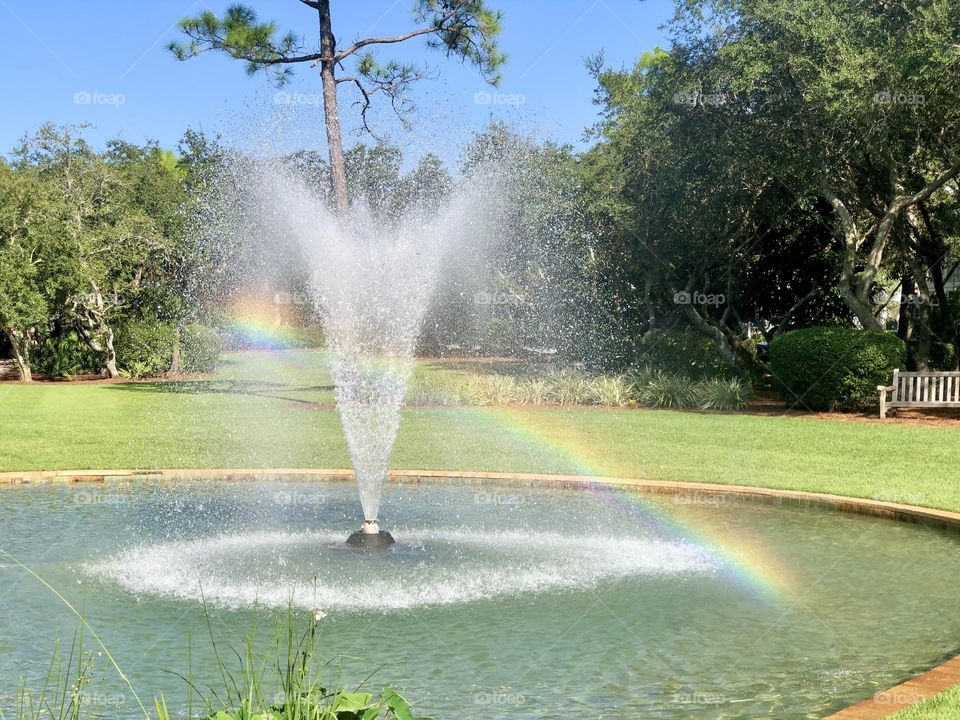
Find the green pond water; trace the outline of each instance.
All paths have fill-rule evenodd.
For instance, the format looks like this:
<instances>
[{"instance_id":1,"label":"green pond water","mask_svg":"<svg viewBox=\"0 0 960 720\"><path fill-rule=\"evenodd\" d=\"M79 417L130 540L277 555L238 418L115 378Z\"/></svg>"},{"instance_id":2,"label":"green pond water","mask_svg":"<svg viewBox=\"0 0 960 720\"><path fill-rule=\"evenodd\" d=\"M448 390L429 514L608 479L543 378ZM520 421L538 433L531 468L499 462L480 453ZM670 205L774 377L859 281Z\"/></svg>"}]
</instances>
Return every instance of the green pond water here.
<instances>
[{"instance_id":1,"label":"green pond water","mask_svg":"<svg viewBox=\"0 0 960 720\"><path fill-rule=\"evenodd\" d=\"M270 649L274 623L291 611L303 621L322 609L318 655L329 660L329 682L358 683L376 669L371 688L393 685L421 712L443 720L503 718L819 718L920 672L958 649L960 641L960 537L925 527L789 505L768 505L691 495L672 498L629 492L460 483L391 485L382 505L381 522L399 541L388 553L366 554L345 548L343 541L360 521L353 484L303 480L184 481L140 479L74 486L37 485L0 489L0 545L80 607L145 701L161 694L182 717L189 699L184 673L206 694L220 686L208 635L207 618L221 650L240 648L251 631L262 650ZM78 623L56 596L9 559L0 559L0 706L10 718L20 677L31 688L41 684L58 636L66 653ZM94 682L83 691L88 707L104 718L137 718L137 704L103 657L95 657Z\"/></svg>"}]
</instances>

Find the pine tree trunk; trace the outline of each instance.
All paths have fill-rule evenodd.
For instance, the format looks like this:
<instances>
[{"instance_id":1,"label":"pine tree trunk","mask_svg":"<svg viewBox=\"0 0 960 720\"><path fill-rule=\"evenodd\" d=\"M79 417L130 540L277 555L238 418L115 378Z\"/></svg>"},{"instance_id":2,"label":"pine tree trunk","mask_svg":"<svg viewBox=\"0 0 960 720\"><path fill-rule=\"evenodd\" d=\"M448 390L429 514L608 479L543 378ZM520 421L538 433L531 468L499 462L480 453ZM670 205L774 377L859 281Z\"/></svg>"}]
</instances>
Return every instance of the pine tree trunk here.
<instances>
[{"instance_id":1,"label":"pine tree trunk","mask_svg":"<svg viewBox=\"0 0 960 720\"><path fill-rule=\"evenodd\" d=\"M321 67L325 120L330 165L331 179L338 215L342 218L346 217L348 210L348 193L338 108L337 85L335 74L335 63L336 41L333 34L329 0L319 0L317 4L320 18Z\"/></svg>"}]
</instances>

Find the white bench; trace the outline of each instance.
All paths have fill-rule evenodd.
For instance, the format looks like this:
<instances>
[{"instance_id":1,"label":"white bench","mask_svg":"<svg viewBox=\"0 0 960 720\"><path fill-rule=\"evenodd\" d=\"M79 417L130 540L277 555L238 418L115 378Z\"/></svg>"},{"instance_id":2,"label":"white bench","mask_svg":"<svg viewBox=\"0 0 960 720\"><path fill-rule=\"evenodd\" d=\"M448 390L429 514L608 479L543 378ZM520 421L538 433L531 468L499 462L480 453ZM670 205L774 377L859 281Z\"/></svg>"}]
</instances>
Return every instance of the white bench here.
<instances>
[{"instance_id":1,"label":"white bench","mask_svg":"<svg viewBox=\"0 0 960 720\"><path fill-rule=\"evenodd\" d=\"M878 386L880 402L880 419L886 418L887 409L901 407L932 408L960 408L960 372L902 372L894 369L892 386ZM887 393L891 393L890 401L887 398Z\"/></svg>"}]
</instances>

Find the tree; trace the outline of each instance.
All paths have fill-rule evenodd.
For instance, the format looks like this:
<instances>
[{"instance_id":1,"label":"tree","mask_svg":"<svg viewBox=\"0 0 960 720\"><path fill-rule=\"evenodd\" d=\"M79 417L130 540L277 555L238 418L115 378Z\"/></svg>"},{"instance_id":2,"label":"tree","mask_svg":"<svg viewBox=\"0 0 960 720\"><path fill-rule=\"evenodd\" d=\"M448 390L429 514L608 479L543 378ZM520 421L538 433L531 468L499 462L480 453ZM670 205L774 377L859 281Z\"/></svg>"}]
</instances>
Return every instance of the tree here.
<instances>
[{"instance_id":1,"label":"tree","mask_svg":"<svg viewBox=\"0 0 960 720\"><path fill-rule=\"evenodd\" d=\"M35 136L25 139L17 151L15 170L44 187L44 212L27 217L24 230L37 241L31 256L43 280L43 292L49 306L63 324L72 328L88 347L101 356L107 376L119 377L114 341L114 325L121 317L148 309L152 313L163 312L164 304L171 302L167 294L175 245L180 235L181 176L172 157L155 146L139 147L118 141L110 142L107 153L97 153L83 140L78 128L56 128L47 124Z\"/></svg>"},{"instance_id":2,"label":"tree","mask_svg":"<svg viewBox=\"0 0 960 720\"><path fill-rule=\"evenodd\" d=\"M242 5L231 5L221 19L211 12L180 21L180 27L189 39L187 43L172 42L169 48L178 59L185 60L211 50L224 52L233 58L245 61L250 75L265 71L280 85L288 81L293 66L307 62L320 66L331 180L337 211L342 218L348 212L349 196L338 105L338 85L345 83L353 85L360 94L359 106L365 129L369 130L367 112L378 93L386 97L400 116L411 108L407 92L411 85L425 76L423 70L414 65L379 61L373 50L379 46L399 43L418 37L426 38L428 47L477 66L485 78L494 85L500 82L499 69L507 59L497 48L496 40L500 30L501 13L490 9L483 0L417 0L412 10L419 27L402 34L388 37L366 37L339 49L334 33L329 0L298 0L316 13L320 24L318 50L308 51L296 31L278 35L275 23L259 21L253 8ZM351 56L357 59L355 74L338 76L338 68Z\"/></svg>"},{"instance_id":3,"label":"tree","mask_svg":"<svg viewBox=\"0 0 960 720\"><path fill-rule=\"evenodd\" d=\"M42 218L44 211L39 190L34 183L18 175L0 159L0 329L9 341L21 381L28 382L32 380L31 363L31 351L39 335L49 320L49 309L40 285L38 237L32 224L33 218Z\"/></svg>"},{"instance_id":4,"label":"tree","mask_svg":"<svg viewBox=\"0 0 960 720\"><path fill-rule=\"evenodd\" d=\"M768 158L770 170L799 191L818 195L832 207L843 255L838 290L864 329L882 330L875 296L878 283L887 281L888 257L899 245L908 266L917 261L925 283L927 272L913 242L910 216L956 190L960 169L960 109L955 101L960 75L955 38L960 29L960 7L950 0L892 0L881 3L863 3L856 0L814 0L762 2L755 0L699 0L685 6L680 34L689 48L699 48L699 81L710 92L750 98L776 98L776 102L752 106L750 146ZM728 38L720 44L707 38Z\"/></svg>"},{"instance_id":5,"label":"tree","mask_svg":"<svg viewBox=\"0 0 960 720\"><path fill-rule=\"evenodd\" d=\"M960 109L952 98L960 84L955 37L960 28L960 7L948 0L892 0L882 3L824 0L695 0L681 5L671 25L671 50L645 54L631 72L604 72L601 60L590 64L598 76L603 120L597 129L603 141L587 155L596 212L604 217L615 246L632 248L637 282L650 326L668 325L681 319L711 337L731 364L750 362L743 329L752 323L768 334L809 322L857 322L862 328L881 329L882 289L913 288L921 300L900 310L916 333L915 363L925 365L931 325L953 323L950 311L932 314L926 279L945 291L943 261L955 246L957 182L960 171ZM681 301L696 291L725 298L718 306Z\"/></svg>"}]
</instances>

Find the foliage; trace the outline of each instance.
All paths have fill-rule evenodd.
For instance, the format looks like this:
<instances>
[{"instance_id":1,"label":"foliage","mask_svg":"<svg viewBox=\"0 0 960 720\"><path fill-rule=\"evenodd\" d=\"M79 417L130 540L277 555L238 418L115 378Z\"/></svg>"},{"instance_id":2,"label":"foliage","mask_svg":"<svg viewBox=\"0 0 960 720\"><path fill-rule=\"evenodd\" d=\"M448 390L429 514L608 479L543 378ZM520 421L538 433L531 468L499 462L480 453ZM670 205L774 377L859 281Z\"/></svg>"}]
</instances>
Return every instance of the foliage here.
<instances>
[{"instance_id":1,"label":"foliage","mask_svg":"<svg viewBox=\"0 0 960 720\"><path fill-rule=\"evenodd\" d=\"M602 140L584 156L583 169L591 200L588 216L603 229L603 256L619 258L628 268L619 297L636 292L639 302L624 305L637 321L653 328L691 327L715 343L728 365L749 368L758 364L741 344L750 325L770 339L789 329L858 322L862 328L880 329L879 300L900 284L932 285L942 308L931 321L928 302L908 306L902 316L902 336L934 334L957 345L960 316L944 303L943 259L957 255L960 107L950 99L960 84L960 65L950 39L960 31L960 12L953 0L892 0L880 4L845 0L693 0L679 4L667 31L672 45L641 55L632 69L609 70L599 56L587 64L598 80L597 100L603 118L593 132ZM924 342L916 343L917 364L923 362ZM699 296L713 296L713 302L688 301Z\"/></svg>"},{"instance_id":2,"label":"foliage","mask_svg":"<svg viewBox=\"0 0 960 720\"><path fill-rule=\"evenodd\" d=\"M548 386L551 399L558 404L563 405L581 404L587 402L591 396L589 383L585 377L579 373L563 370L547 374L544 378Z\"/></svg>"},{"instance_id":3,"label":"foliage","mask_svg":"<svg viewBox=\"0 0 960 720\"><path fill-rule=\"evenodd\" d=\"M475 375L469 377L466 381L462 398L469 404L479 406L496 405L506 405L516 403L519 396L517 380L511 376L505 375Z\"/></svg>"},{"instance_id":4,"label":"foliage","mask_svg":"<svg viewBox=\"0 0 960 720\"><path fill-rule=\"evenodd\" d=\"M275 627L275 652L262 658L254 648L255 625L246 638L243 650L230 647L239 667L227 662L213 633L210 616L204 609L217 671L222 681L221 688L211 688L209 697L201 696L206 709L203 720L432 720L423 716L416 716L407 700L391 687L386 687L377 695L362 690L366 680L352 691L344 688L329 690L321 684L320 673L328 666L316 657L317 624L323 615L313 614L302 631L292 608ZM22 680L16 697L15 720L94 720L103 716L86 702L87 688L96 681L93 673L96 657L106 656L136 699L142 717L146 720L169 720L173 717L164 698L154 699L154 716L147 709L105 645L86 623L85 616L55 591L51 589L80 619L81 626L75 635L66 659L62 658L59 641L55 645L45 678L39 690L30 689ZM199 690L189 668L184 678L190 695L188 720L193 720L193 694ZM84 632L92 634L102 651L95 654L84 648ZM276 664L276 678L269 678L265 669Z\"/></svg>"},{"instance_id":5,"label":"foliage","mask_svg":"<svg viewBox=\"0 0 960 720\"><path fill-rule=\"evenodd\" d=\"M662 373L655 373L651 378L637 386L637 396L640 403L650 407L673 408L684 408L691 407L694 403L691 381L681 376Z\"/></svg>"},{"instance_id":6,"label":"foliage","mask_svg":"<svg viewBox=\"0 0 960 720\"><path fill-rule=\"evenodd\" d=\"M746 404L750 388L737 378L715 379L703 381L694 386L692 394L696 406L704 410L735 410L743 408Z\"/></svg>"},{"instance_id":7,"label":"foliage","mask_svg":"<svg viewBox=\"0 0 960 720\"><path fill-rule=\"evenodd\" d=\"M7 282L6 273L0 270L0 283L7 285L0 296L15 306L11 309L0 299L0 315L10 316L15 309L23 328L9 327L3 331L12 338L47 335L49 325L72 330L100 357L101 366L115 376L114 324L123 316L175 316L181 309L177 273L193 261L186 245L182 243L182 217L179 211L184 201L184 175L170 154L154 145L136 146L119 140L109 141L106 150L98 153L83 140L83 127L55 127L47 124L17 147L12 166L1 167L0 189L5 195L0 221L0 267L14 274L18 281L16 288Z\"/></svg>"},{"instance_id":8,"label":"foliage","mask_svg":"<svg viewBox=\"0 0 960 720\"><path fill-rule=\"evenodd\" d=\"M90 349L87 345L81 342L74 332L70 332L63 336L46 338L36 351L36 356L33 361L33 366L36 371L48 379L59 378L71 378L78 375L98 372L99 364L99 358Z\"/></svg>"},{"instance_id":9,"label":"foliage","mask_svg":"<svg viewBox=\"0 0 960 720\"><path fill-rule=\"evenodd\" d=\"M624 406L631 402L632 383L624 376L600 376L592 380L588 385L594 402L601 405L616 406Z\"/></svg>"},{"instance_id":10,"label":"foliage","mask_svg":"<svg viewBox=\"0 0 960 720\"><path fill-rule=\"evenodd\" d=\"M251 7L238 4L229 6L221 18L211 11L180 20L179 27L189 41L169 43L168 48L179 61L187 60L209 50L219 51L245 63L248 76L264 71L278 85L285 85L292 77L292 67L299 63L321 64L332 74L352 57L356 62L355 74L343 77L342 82L349 82L359 90L363 99L360 104L364 127L372 96L385 95L401 118L413 107L407 92L415 82L425 77L425 71L415 64L379 60L376 53L378 46L400 42L417 37L425 37L427 47L474 66L492 85L500 82L499 70L507 59L497 46L497 38L501 30L502 14L487 7L483 0L457 0L453 2L433 0L417 0L411 8L419 28L394 38L366 38L334 48L325 56L323 46L323 27L330 24L329 14L320 17L321 37L314 48L304 47L301 34L296 31L279 32L274 21L261 22ZM307 3L313 9L321 11L319 4Z\"/></svg>"},{"instance_id":11,"label":"foliage","mask_svg":"<svg viewBox=\"0 0 960 720\"><path fill-rule=\"evenodd\" d=\"M714 378L728 375L730 371L712 342L704 336L690 329L680 330L660 330L652 329L642 334L636 342L635 361L638 366L652 368L667 374L695 378Z\"/></svg>"},{"instance_id":12,"label":"foliage","mask_svg":"<svg viewBox=\"0 0 960 720\"><path fill-rule=\"evenodd\" d=\"M223 345L220 335L215 329L194 323L183 327L180 332L180 348L182 369L189 373L209 373L216 369L223 349Z\"/></svg>"},{"instance_id":13,"label":"foliage","mask_svg":"<svg viewBox=\"0 0 960 720\"><path fill-rule=\"evenodd\" d=\"M41 244L46 236L56 236L49 220L46 198L31 179L17 173L0 158L0 331L6 335L14 350L22 380L29 379L31 351L39 333L49 320L50 304L43 291L45 280L44 269L37 261ZM24 222L31 217L41 218L37 223Z\"/></svg>"},{"instance_id":14,"label":"foliage","mask_svg":"<svg viewBox=\"0 0 960 720\"><path fill-rule=\"evenodd\" d=\"M232 649L238 668L225 662L211 635L224 688L206 700L209 714L205 720L379 720L417 720L408 702L390 686L377 695L362 690L364 683L354 690L340 689L328 690L322 682L321 671L327 666L316 657L320 613L312 615L304 628L300 629L292 608L278 625L275 634L275 658L260 658L255 651L253 634L247 637L244 650ZM277 677L270 679L266 673L267 667L275 663ZM431 720L421 716L418 720Z\"/></svg>"},{"instance_id":15,"label":"foliage","mask_svg":"<svg viewBox=\"0 0 960 720\"><path fill-rule=\"evenodd\" d=\"M425 373L419 366L415 371L411 379L405 402L409 405L429 406L434 405L448 406L462 404L465 389L463 379L459 373L434 370Z\"/></svg>"},{"instance_id":16,"label":"foliage","mask_svg":"<svg viewBox=\"0 0 960 720\"><path fill-rule=\"evenodd\" d=\"M616 407L635 406L721 410L738 409L743 407L750 392L749 386L739 379L694 379L647 369L628 374L614 375L591 375L569 370L558 370L542 373L513 375L505 372L476 374L453 370L416 371L407 400L413 405L466 405L491 407L515 405L599 405Z\"/></svg>"},{"instance_id":17,"label":"foliage","mask_svg":"<svg viewBox=\"0 0 960 720\"><path fill-rule=\"evenodd\" d=\"M30 689L22 679L17 692L15 720L79 720L90 717L95 714L87 709L84 688L90 684L94 665L94 655L83 648L83 634L79 630L70 645L67 657L63 657L59 642L55 643L51 658L41 690Z\"/></svg>"},{"instance_id":18,"label":"foliage","mask_svg":"<svg viewBox=\"0 0 960 720\"><path fill-rule=\"evenodd\" d=\"M816 410L848 410L869 407L877 402L876 386L890 384L893 369L906 367L906 346L896 335L836 327L821 327L792 331L776 338L770 347L770 360L776 383L783 397L788 403Z\"/></svg>"},{"instance_id":19,"label":"foliage","mask_svg":"<svg viewBox=\"0 0 960 720\"><path fill-rule=\"evenodd\" d=\"M118 365L131 377L136 378L158 377L170 371L177 332L172 324L150 320L139 320L133 319L125 321L119 326L116 343Z\"/></svg>"},{"instance_id":20,"label":"foliage","mask_svg":"<svg viewBox=\"0 0 960 720\"><path fill-rule=\"evenodd\" d=\"M930 360L930 368L934 370L943 371L951 371L956 369L958 360L955 346L951 343L938 342L933 344Z\"/></svg>"}]
</instances>

